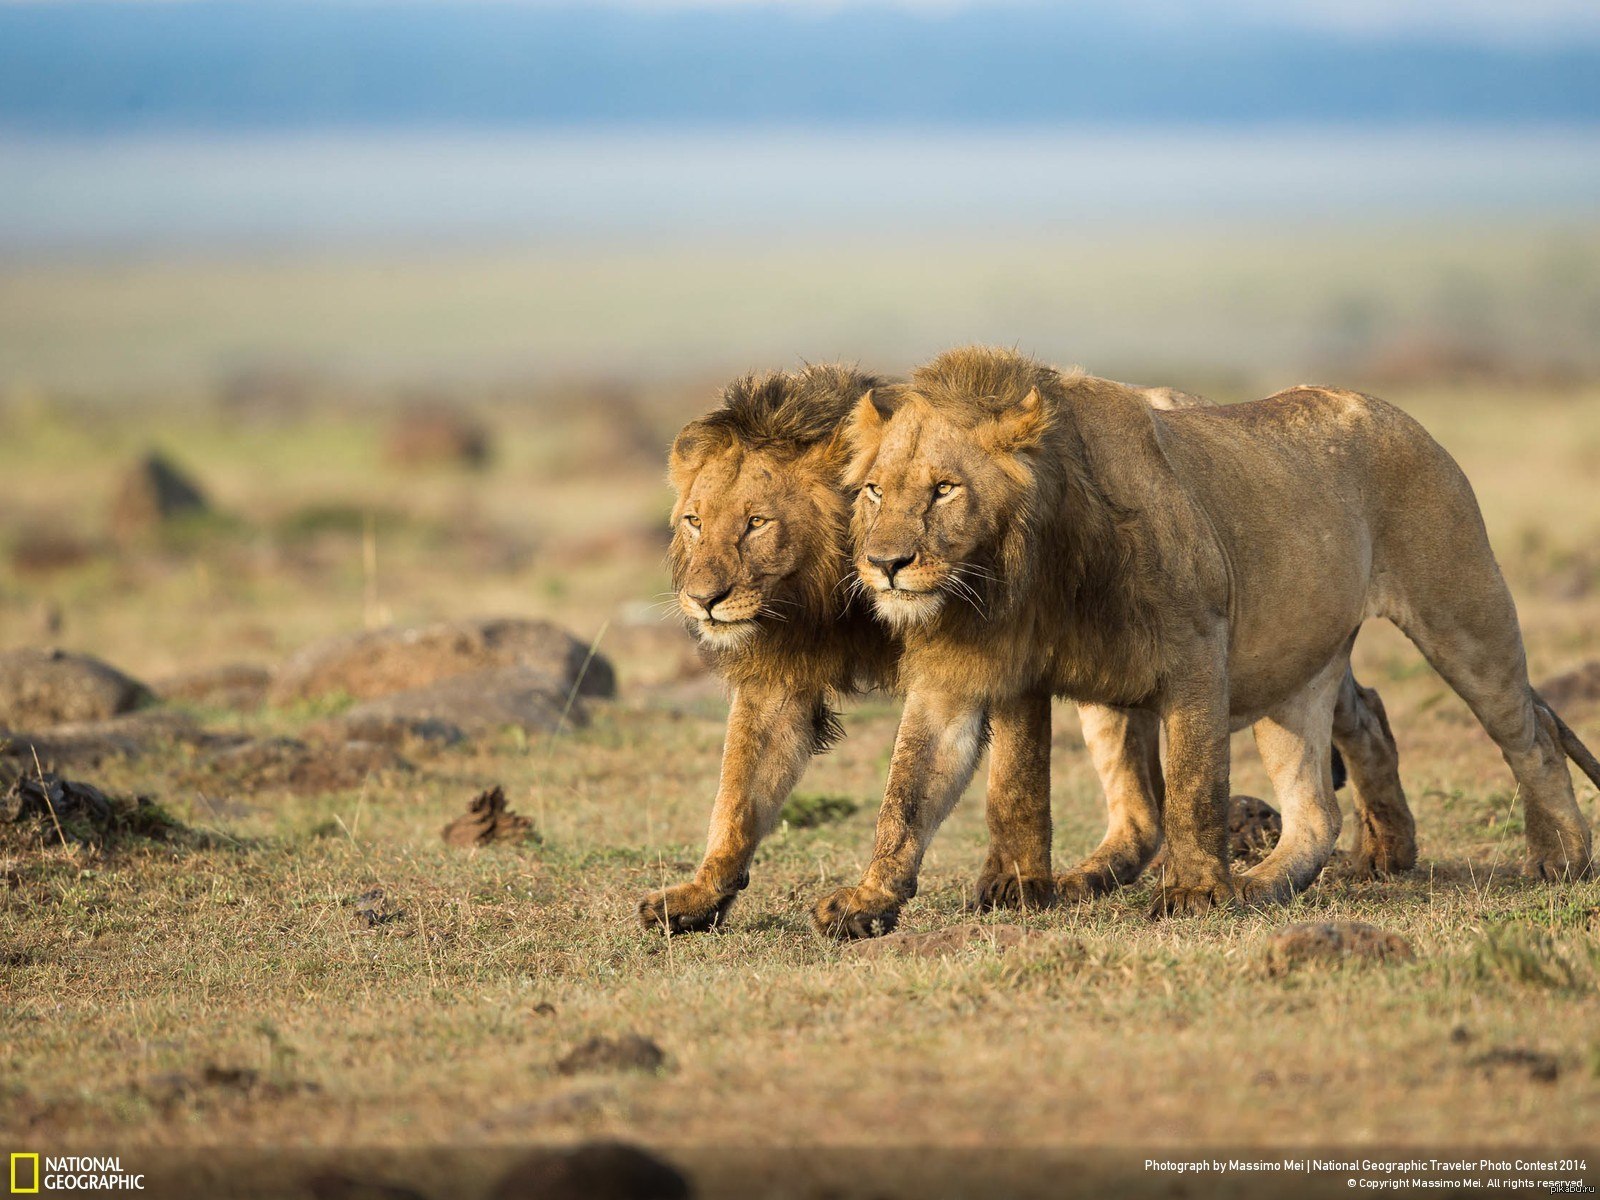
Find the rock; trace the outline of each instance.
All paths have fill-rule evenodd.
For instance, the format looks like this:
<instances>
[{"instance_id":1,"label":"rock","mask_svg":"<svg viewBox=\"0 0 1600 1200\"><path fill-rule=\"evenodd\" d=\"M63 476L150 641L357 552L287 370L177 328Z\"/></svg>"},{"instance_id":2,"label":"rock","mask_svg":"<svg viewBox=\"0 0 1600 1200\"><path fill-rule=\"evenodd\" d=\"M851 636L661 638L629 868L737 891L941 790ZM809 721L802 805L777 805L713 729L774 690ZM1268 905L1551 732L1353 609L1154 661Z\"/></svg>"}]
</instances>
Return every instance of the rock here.
<instances>
[{"instance_id":1,"label":"rock","mask_svg":"<svg viewBox=\"0 0 1600 1200\"><path fill-rule=\"evenodd\" d=\"M1265 950L1265 962L1269 974L1278 975L1285 974L1301 965L1318 962L1337 963L1353 959L1384 961L1412 959L1416 955L1409 942L1399 935L1362 922L1340 921L1336 922L1294 924L1277 931L1268 939Z\"/></svg>"},{"instance_id":2,"label":"rock","mask_svg":"<svg viewBox=\"0 0 1600 1200\"><path fill-rule=\"evenodd\" d=\"M448 721L400 716L384 716L366 712L359 708L352 713L313 723L304 730L305 736L316 741L341 743L350 742L366 742L401 749L437 750L460 744L467 736L459 727Z\"/></svg>"},{"instance_id":3,"label":"rock","mask_svg":"<svg viewBox=\"0 0 1600 1200\"><path fill-rule=\"evenodd\" d=\"M1536 689L1546 702L1559 711L1565 708L1585 706L1600 702L1600 660L1590 660L1571 670L1551 678L1538 685Z\"/></svg>"},{"instance_id":4,"label":"rock","mask_svg":"<svg viewBox=\"0 0 1600 1200\"><path fill-rule=\"evenodd\" d=\"M591 1142L568 1148L537 1150L511 1168L489 1194L491 1200L689 1200L693 1193L687 1178L671 1164L640 1148L617 1142Z\"/></svg>"},{"instance_id":5,"label":"rock","mask_svg":"<svg viewBox=\"0 0 1600 1200\"><path fill-rule=\"evenodd\" d=\"M290 658L277 673L267 696L274 705L341 694L361 701L425 687L453 677L494 668L522 667L543 677L544 686L564 697L575 690L579 696L607 697L616 694L612 665L582 642L549 621L513 618L465 620L418 627L394 627L334 637L305 647Z\"/></svg>"},{"instance_id":6,"label":"rock","mask_svg":"<svg viewBox=\"0 0 1600 1200\"><path fill-rule=\"evenodd\" d=\"M392 465L410 467L455 466L479 469L486 465L490 457L491 439L487 429L466 414L444 405L429 404L410 408L398 416L392 425L385 440L384 457Z\"/></svg>"},{"instance_id":7,"label":"rock","mask_svg":"<svg viewBox=\"0 0 1600 1200\"><path fill-rule=\"evenodd\" d=\"M527 667L507 667L451 677L430 686L399 692L362 704L344 715L343 720L358 728L367 723L449 726L466 735L490 734L511 726L528 732L554 731L564 723L581 725L587 722L587 712L573 699L569 705L568 694L551 687L546 673Z\"/></svg>"},{"instance_id":8,"label":"rock","mask_svg":"<svg viewBox=\"0 0 1600 1200\"><path fill-rule=\"evenodd\" d=\"M1239 794L1230 797L1228 818L1230 855L1234 863L1248 865L1263 860L1276 844L1282 832L1282 817L1273 807L1255 797ZM1147 867L1147 872L1158 873L1164 863L1164 846Z\"/></svg>"},{"instance_id":9,"label":"rock","mask_svg":"<svg viewBox=\"0 0 1600 1200\"><path fill-rule=\"evenodd\" d=\"M21 649L0 653L0 727L40 729L69 723L101 720L132 711L153 699L149 688L98 659L54 649Z\"/></svg>"},{"instance_id":10,"label":"rock","mask_svg":"<svg viewBox=\"0 0 1600 1200\"><path fill-rule=\"evenodd\" d=\"M878 938L857 941L847 944L845 952L855 958L877 958L891 956L938 958L959 954L975 946L1002 952L1032 938L1044 936L1041 932L1014 925L986 925L973 922L925 932L897 932Z\"/></svg>"},{"instance_id":11,"label":"rock","mask_svg":"<svg viewBox=\"0 0 1600 1200\"><path fill-rule=\"evenodd\" d=\"M245 664L228 664L221 666L180 673L155 682L152 686L155 695L163 701L179 701L239 711L257 709L264 700L272 675L266 668Z\"/></svg>"},{"instance_id":12,"label":"rock","mask_svg":"<svg viewBox=\"0 0 1600 1200\"><path fill-rule=\"evenodd\" d=\"M480 794L470 802L468 812L447 824L442 831L442 837L446 844L463 847L479 847L502 841L519 842L540 840L530 819L509 811L502 788L497 786Z\"/></svg>"},{"instance_id":13,"label":"rock","mask_svg":"<svg viewBox=\"0 0 1600 1200\"><path fill-rule=\"evenodd\" d=\"M411 771L413 766L390 747L364 742L310 744L289 738L271 738L242 743L206 757L189 775L190 779L212 783L221 780L244 792L281 789L300 794L313 794L354 789L362 786L373 775Z\"/></svg>"},{"instance_id":14,"label":"rock","mask_svg":"<svg viewBox=\"0 0 1600 1200\"><path fill-rule=\"evenodd\" d=\"M634 1070L652 1072L660 1070L666 1062L666 1057L659 1045L650 1039L637 1034L627 1034L617 1038L598 1036L591 1038L575 1048L557 1062L556 1067L563 1076L584 1072L617 1071Z\"/></svg>"},{"instance_id":15,"label":"rock","mask_svg":"<svg viewBox=\"0 0 1600 1200\"><path fill-rule=\"evenodd\" d=\"M427 1200L423 1194L410 1188L329 1170L314 1174L306 1180L306 1188L315 1200Z\"/></svg>"},{"instance_id":16,"label":"rock","mask_svg":"<svg viewBox=\"0 0 1600 1200\"><path fill-rule=\"evenodd\" d=\"M703 677L710 671L699 645L680 620L670 617L665 620L613 626L606 634L605 643L608 655L615 665L620 683L627 687L653 688Z\"/></svg>"},{"instance_id":17,"label":"rock","mask_svg":"<svg viewBox=\"0 0 1600 1200\"><path fill-rule=\"evenodd\" d=\"M64 528L51 525L38 526L26 526L16 534L11 543L10 560L13 568L19 575L43 575L75 568L93 560L97 548Z\"/></svg>"},{"instance_id":18,"label":"rock","mask_svg":"<svg viewBox=\"0 0 1600 1200\"><path fill-rule=\"evenodd\" d=\"M151 452L124 476L114 495L110 516L112 534L120 540L130 540L149 533L177 517L204 513L210 509L205 497L197 485L166 458Z\"/></svg>"}]
</instances>

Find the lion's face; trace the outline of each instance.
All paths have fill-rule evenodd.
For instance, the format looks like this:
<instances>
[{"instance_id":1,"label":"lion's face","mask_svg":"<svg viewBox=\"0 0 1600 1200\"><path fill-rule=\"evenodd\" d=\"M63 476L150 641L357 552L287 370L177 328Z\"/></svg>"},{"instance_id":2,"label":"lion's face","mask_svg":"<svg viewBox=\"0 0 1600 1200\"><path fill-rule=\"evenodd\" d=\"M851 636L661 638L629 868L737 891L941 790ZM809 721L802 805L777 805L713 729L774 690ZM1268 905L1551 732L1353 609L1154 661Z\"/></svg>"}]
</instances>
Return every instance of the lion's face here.
<instances>
[{"instance_id":1,"label":"lion's face","mask_svg":"<svg viewBox=\"0 0 1600 1200\"><path fill-rule=\"evenodd\" d=\"M965 427L910 394L887 420L867 396L852 421L851 434L858 453L851 474L859 484L854 519L855 569L872 592L879 616L898 629L931 622L953 599L984 613L997 580L992 551L1008 514L1017 505L1030 476L1017 442L1019 420L1028 420L1037 404L1035 397L1027 413L1008 414Z\"/></svg>"},{"instance_id":2,"label":"lion's face","mask_svg":"<svg viewBox=\"0 0 1600 1200\"><path fill-rule=\"evenodd\" d=\"M700 637L714 647L733 647L758 634L766 624L804 618L840 573L841 504L834 489L818 478L805 457L787 459L729 444L674 478L681 478L672 549L673 572L677 603Z\"/></svg>"}]
</instances>

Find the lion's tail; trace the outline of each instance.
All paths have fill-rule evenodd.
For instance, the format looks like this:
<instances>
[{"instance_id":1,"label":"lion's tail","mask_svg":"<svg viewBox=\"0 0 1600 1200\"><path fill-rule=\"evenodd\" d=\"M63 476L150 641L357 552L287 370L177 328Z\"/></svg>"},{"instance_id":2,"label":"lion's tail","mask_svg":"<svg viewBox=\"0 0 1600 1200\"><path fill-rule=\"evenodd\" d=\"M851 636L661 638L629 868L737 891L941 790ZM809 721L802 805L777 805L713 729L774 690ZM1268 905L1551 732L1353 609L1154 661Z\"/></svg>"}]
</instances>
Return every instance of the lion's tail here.
<instances>
[{"instance_id":1,"label":"lion's tail","mask_svg":"<svg viewBox=\"0 0 1600 1200\"><path fill-rule=\"evenodd\" d=\"M1571 760L1596 787L1600 789L1600 762L1538 692L1534 690L1533 695L1539 707L1551 717L1559 733L1562 748Z\"/></svg>"}]
</instances>

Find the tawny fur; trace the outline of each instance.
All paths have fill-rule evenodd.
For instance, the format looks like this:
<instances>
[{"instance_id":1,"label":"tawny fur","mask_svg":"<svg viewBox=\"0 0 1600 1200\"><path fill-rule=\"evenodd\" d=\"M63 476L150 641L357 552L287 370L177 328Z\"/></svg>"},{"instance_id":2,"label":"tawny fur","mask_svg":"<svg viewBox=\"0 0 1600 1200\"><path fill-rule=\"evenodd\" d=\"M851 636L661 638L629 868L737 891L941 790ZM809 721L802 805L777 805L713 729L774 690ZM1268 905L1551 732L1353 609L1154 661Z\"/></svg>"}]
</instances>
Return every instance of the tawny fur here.
<instances>
[{"instance_id":1,"label":"tawny fur","mask_svg":"<svg viewBox=\"0 0 1600 1200\"><path fill-rule=\"evenodd\" d=\"M1476 712L1516 773L1528 811L1529 870L1546 878L1579 876L1590 868L1590 839L1565 767L1565 734L1530 689L1514 608L1489 548L1472 490L1451 458L1410 417L1370 396L1303 387L1251 404L1160 412L1126 386L1048 367L1008 351L974 348L948 353L916 372L889 404L860 403L851 423L853 481L861 485L853 526L857 569L904 640L900 672L908 693L872 861L860 885L823 899L815 913L821 927L854 935L887 925L914 890L923 851L976 761L964 733L977 713L1043 687L1085 701L1127 706L1160 715L1168 734L1167 873L1156 902L1159 911L1199 911L1236 895L1226 858L1227 733L1252 722L1285 811L1285 836L1270 858L1238 881L1249 901L1282 900L1316 877L1338 832L1327 731L1348 677L1348 650L1363 619L1383 615L1402 627Z\"/></svg>"}]
</instances>

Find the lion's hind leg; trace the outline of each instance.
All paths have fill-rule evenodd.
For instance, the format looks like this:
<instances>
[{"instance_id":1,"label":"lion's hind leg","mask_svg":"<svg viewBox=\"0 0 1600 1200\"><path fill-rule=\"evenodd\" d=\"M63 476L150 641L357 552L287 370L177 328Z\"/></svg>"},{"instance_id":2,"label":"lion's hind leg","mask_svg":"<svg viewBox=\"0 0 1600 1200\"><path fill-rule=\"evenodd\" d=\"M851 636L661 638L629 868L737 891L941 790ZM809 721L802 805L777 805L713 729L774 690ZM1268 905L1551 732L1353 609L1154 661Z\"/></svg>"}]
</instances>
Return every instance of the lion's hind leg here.
<instances>
[{"instance_id":1,"label":"lion's hind leg","mask_svg":"<svg viewBox=\"0 0 1600 1200\"><path fill-rule=\"evenodd\" d=\"M1552 712L1538 703L1528 680L1523 647L1513 605L1496 568L1490 558L1491 580L1477 581L1476 593L1457 605L1428 609L1428 620L1413 618L1398 622L1438 672L1464 700L1497 745L1516 779L1525 812L1528 874L1541 879L1582 878L1593 864L1590 830L1576 802L1560 728Z\"/></svg>"},{"instance_id":2,"label":"lion's hind leg","mask_svg":"<svg viewBox=\"0 0 1600 1200\"><path fill-rule=\"evenodd\" d=\"M1334 748L1344 760L1351 788L1356 818L1355 869L1367 875L1382 875L1406 871L1415 866L1417 854L1415 823L1399 778L1397 749L1379 693L1361 685L1348 670L1341 681L1332 727Z\"/></svg>"},{"instance_id":3,"label":"lion's hind leg","mask_svg":"<svg viewBox=\"0 0 1600 1200\"><path fill-rule=\"evenodd\" d=\"M1241 900L1248 905L1282 904L1311 885L1331 857L1338 838L1342 817L1333 788L1330 732L1336 703L1347 669L1347 655L1341 655L1295 695L1257 722L1253 729L1260 754L1270 776L1283 818L1283 829L1276 846L1262 862L1238 876L1236 882Z\"/></svg>"}]
</instances>

